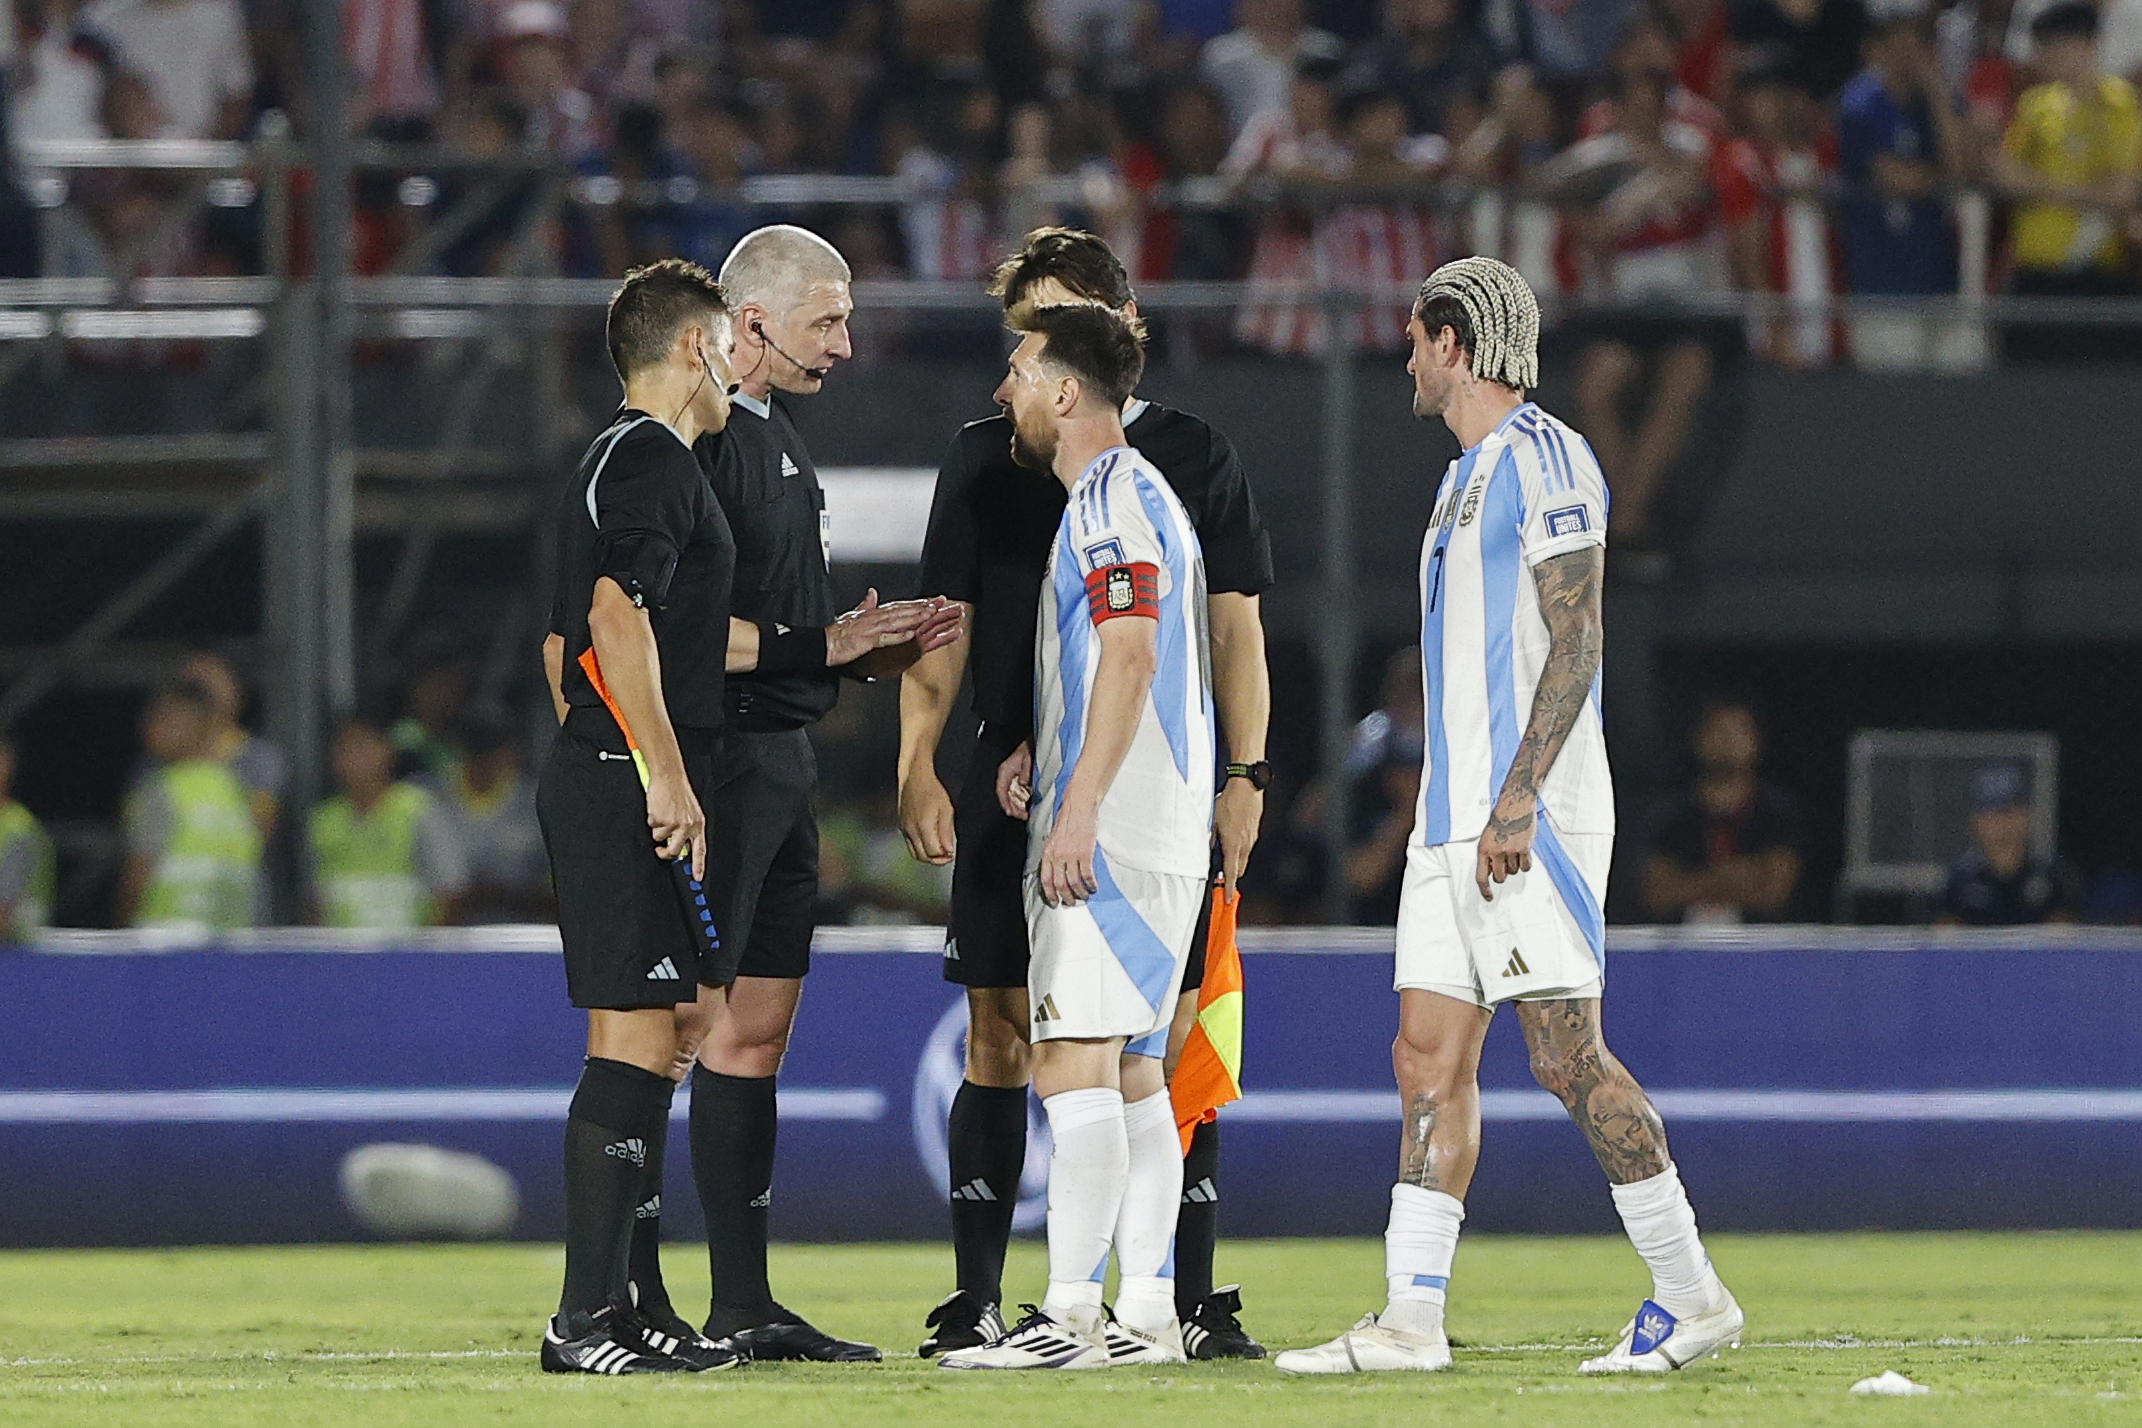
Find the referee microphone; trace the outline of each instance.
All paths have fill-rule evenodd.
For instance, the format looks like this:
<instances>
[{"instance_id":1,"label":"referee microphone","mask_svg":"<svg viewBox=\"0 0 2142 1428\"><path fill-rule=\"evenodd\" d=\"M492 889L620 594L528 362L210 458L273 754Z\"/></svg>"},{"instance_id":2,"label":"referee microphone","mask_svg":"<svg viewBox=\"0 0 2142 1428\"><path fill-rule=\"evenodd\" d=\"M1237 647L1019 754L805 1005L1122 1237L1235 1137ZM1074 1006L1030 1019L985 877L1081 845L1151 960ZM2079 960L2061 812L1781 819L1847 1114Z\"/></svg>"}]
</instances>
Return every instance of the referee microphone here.
<instances>
[{"instance_id":1,"label":"referee microphone","mask_svg":"<svg viewBox=\"0 0 2142 1428\"><path fill-rule=\"evenodd\" d=\"M751 325L753 331L770 349L790 362L803 375L814 380L822 381L830 374L831 367L808 367L784 351L766 332L762 322L755 320Z\"/></svg>"}]
</instances>

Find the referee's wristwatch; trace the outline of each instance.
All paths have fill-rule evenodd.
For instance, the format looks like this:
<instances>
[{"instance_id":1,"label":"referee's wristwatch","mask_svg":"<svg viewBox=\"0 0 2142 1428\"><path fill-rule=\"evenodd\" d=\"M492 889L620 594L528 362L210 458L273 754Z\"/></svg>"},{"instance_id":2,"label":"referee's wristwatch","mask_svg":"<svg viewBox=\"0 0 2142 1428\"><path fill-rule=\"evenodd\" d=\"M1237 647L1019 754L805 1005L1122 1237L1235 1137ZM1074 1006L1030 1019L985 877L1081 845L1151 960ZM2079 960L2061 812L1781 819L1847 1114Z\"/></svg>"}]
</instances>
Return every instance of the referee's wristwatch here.
<instances>
[{"instance_id":1,"label":"referee's wristwatch","mask_svg":"<svg viewBox=\"0 0 2142 1428\"><path fill-rule=\"evenodd\" d=\"M1268 788L1272 779L1272 765L1266 759L1251 763L1230 763L1224 766L1225 781L1239 778L1247 780L1253 788L1261 792Z\"/></svg>"}]
</instances>

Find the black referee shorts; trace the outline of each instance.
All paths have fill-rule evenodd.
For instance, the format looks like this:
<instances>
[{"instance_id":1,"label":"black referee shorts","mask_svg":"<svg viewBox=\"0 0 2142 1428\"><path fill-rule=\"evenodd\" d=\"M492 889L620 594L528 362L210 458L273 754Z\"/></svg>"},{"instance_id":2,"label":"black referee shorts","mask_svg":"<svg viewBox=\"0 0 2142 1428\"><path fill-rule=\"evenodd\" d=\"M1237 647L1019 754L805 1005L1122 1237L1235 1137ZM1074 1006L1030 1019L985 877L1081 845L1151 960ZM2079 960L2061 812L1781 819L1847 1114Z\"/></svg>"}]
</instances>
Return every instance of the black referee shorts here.
<instances>
[{"instance_id":1,"label":"black referee shorts","mask_svg":"<svg viewBox=\"0 0 2142 1428\"><path fill-rule=\"evenodd\" d=\"M703 980L725 986L737 977L800 978L808 973L818 885L819 838L811 802L816 780L815 754L804 729L759 733L731 729L724 732L713 801L708 804L708 852L706 882L722 934L725 965Z\"/></svg>"},{"instance_id":2,"label":"black referee shorts","mask_svg":"<svg viewBox=\"0 0 2142 1428\"><path fill-rule=\"evenodd\" d=\"M1028 823L1005 814L995 795L996 770L1018 745L992 741L986 726L978 736L969 768L954 801L955 862L943 964L944 980L971 988L1026 988L1030 951L1022 886L1028 843ZM1182 990L1202 987L1210 916L1210 898L1202 903Z\"/></svg>"},{"instance_id":3,"label":"black referee shorts","mask_svg":"<svg viewBox=\"0 0 2142 1428\"><path fill-rule=\"evenodd\" d=\"M614 723L601 711L576 711L556 737L538 778L537 812L550 860L571 1003L579 1008L625 1010L664 1008L695 1000L699 985L719 980L704 963L691 936L673 872L657 854L647 822L645 792ZM704 742L681 730L688 778L711 820L714 752L711 733Z\"/></svg>"}]
</instances>

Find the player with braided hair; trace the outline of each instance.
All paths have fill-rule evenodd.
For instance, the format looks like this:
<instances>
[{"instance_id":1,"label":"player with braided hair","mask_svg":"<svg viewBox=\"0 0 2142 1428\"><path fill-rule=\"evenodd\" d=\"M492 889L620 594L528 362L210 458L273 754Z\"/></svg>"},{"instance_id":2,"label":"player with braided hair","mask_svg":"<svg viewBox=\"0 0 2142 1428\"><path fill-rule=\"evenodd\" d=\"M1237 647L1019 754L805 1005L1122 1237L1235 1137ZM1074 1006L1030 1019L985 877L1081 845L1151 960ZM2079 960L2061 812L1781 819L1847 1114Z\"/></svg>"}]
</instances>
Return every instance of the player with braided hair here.
<instances>
[{"instance_id":1,"label":"player with braided hair","mask_svg":"<svg viewBox=\"0 0 2142 1428\"><path fill-rule=\"evenodd\" d=\"M1538 379L1539 306L1522 276L1500 261L1474 256L1440 267L1422 284L1409 327L1415 415L1442 418L1465 449L1444 476L1422 552L1421 598L1426 736L1422 777L1397 926L1395 983L1402 1001L1394 1064L1404 1111L1401 1164L1386 1233L1387 1305L1329 1343L1277 1355L1282 1372L1316 1374L1448 1368L1444 1304L1467 1193L1480 1150L1479 1057L1496 1006L1513 1000L1539 1083L1559 1098L1592 1145L1631 1239L1653 1273L1653 1289L1611 1352L1583 1363L1583 1372L1663 1372L1681 1368L1739 1338L1744 1316L1706 1256L1655 1107L1602 1041L1599 1015L1605 966L1602 910L1614 830L1613 798L1597 695L1602 643L1601 592L1608 497L1597 461L1581 435L1525 398Z\"/></svg>"}]
</instances>

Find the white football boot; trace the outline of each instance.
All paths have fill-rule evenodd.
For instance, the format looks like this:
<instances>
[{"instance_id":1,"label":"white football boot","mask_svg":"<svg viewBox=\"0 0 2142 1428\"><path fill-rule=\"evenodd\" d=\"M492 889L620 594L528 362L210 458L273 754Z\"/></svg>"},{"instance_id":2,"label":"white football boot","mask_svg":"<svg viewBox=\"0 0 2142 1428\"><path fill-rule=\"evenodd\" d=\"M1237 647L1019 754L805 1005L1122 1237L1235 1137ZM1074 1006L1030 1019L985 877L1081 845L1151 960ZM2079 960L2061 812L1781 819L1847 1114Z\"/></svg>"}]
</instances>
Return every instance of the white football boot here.
<instances>
[{"instance_id":1,"label":"white football boot","mask_svg":"<svg viewBox=\"0 0 2142 1428\"><path fill-rule=\"evenodd\" d=\"M1027 1315L995 1341L984 1346L947 1352L938 1359L940 1368L962 1370L1079 1370L1108 1368L1111 1362L1104 1327L1104 1312L1098 1307L1081 1307L1067 1312L1067 1321L1058 1321L1031 1304L1022 1306Z\"/></svg>"},{"instance_id":2,"label":"white football boot","mask_svg":"<svg viewBox=\"0 0 2142 1428\"><path fill-rule=\"evenodd\" d=\"M1743 1312L1731 1294L1721 1289L1724 1299L1699 1314L1678 1319L1647 1298L1640 1306L1635 1318L1623 1330L1619 1344L1605 1356L1584 1361L1579 1370L1586 1374L1629 1373L1664 1373L1680 1369L1726 1346L1738 1347L1745 1321Z\"/></svg>"},{"instance_id":3,"label":"white football boot","mask_svg":"<svg viewBox=\"0 0 2142 1428\"><path fill-rule=\"evenodd\" d=\"M1388 1371L1438 1371L1450 1368L1452 1358L1446 1335L1440 1326L1431 1334L1417 1334L1384 1327L1373 1313L1365 1315L1355 1326L1332 1341L1311 1348L1283 1351L1274 1358L1275 1367L1288 1374L1339 1374Z\"/></svg>"},{"instance_id":4,"label":"white football boot","mask_svg":"<svg viewBox=\"0 0 2142 1428\"><path fill-rule=\"evenodd\" d=\"M1180 1322L1172 1319L1164 1330L1156 1332L1144 1330L1125 1324L1111 1316L1105 1324L1104 1333L1111 1366L1178 1364L1188 1363Z\"/></svg>"}]
</instances>

